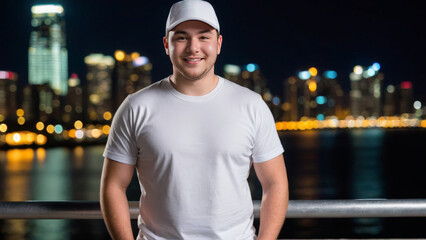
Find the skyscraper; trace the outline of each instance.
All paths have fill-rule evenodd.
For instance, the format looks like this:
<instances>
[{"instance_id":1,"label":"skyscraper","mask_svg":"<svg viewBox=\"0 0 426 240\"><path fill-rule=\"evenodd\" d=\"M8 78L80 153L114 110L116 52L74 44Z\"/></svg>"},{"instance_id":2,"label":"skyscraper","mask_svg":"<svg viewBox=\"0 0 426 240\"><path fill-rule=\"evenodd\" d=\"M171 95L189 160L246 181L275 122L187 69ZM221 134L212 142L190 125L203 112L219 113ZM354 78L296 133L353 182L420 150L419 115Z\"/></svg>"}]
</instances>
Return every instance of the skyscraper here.
<instances>
[{"instance_id":1,"label":"skyscraper","mask_svg":"<svg viewBox=\"0 0 426 240\"><path fill-rule=\"evenodd\" d=\"M87 66L87 73L86 77L87 81L86 88L86 115L87 113L86 119L92 122L104 121L104 114L108 112L111 113L112 111L112 73L115 65L115 61L113 57L109 56L105 56L102 54L91 54L85 57L85 62Z\"/></svg>"},{"instance_id":2,"label":"skyscraper","mask_svg":"<svg viewBox=\"0 0 426 240\"><path fill-rule=\"evenodd\" d=\"M113 73L114 112L119 107L122 102L128 95L137 91L147 86L152 83L151 77L151 73L152 65L147 57L141 56L138 52L134 52L129 54L121 50L117 50L114 55L116 63Z\"/></svg>"},{"instance_id":3,"label":"skyscraper","mask_svg":"<svg viewBox=\"0 0 426 240\"><path fill-rule=\"evenodd\" d=\"M16 73L8 71L0 71L0 122L3 122L5 120L10 119L15 116L15 112L17 107L17 99L16 95L17 89L17 84L16 84L18 76Z\"/></svg>"},{"instance_id":4,"label":"skyscraper","mask_svg":"<svg viewBox=\"0 0 426 240\"><path fill-rule=\"evenodd\" d=\"M48 83L57 95L67 95L68 79L68 57L65 38L65 24L63 19L64 13L64 8L60 5L36 5L31 8L32 14L32 18L31 23L32 29L30 37L29 56L29 84L34 85L40 85Z\"/></svg>"}]
</instances>

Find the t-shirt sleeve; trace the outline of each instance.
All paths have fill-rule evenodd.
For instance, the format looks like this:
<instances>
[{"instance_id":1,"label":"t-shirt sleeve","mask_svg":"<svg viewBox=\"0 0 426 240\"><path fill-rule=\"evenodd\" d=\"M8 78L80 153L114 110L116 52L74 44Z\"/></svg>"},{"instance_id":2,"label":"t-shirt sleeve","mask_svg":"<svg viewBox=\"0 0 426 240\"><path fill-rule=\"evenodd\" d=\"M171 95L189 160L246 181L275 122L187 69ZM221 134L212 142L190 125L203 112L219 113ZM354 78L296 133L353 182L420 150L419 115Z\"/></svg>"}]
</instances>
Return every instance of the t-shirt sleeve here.
<instances>
[{"instance_id":1,"label":"t-shirt sleeve","mask_svg":"<svg viewBox=\"0 0 426 240\"><path fill-rule=\"evenodd\" d=\"M254 163L259 163L267 161L272 159L280 154L284 152L284 150L277 132L274 119L271 112L269 108L260 96L256 111L256 133L254 142L253 153L252 158Z\"/></svg>"},{"instance_id":2,"label":"t-shirt sleeve","mask_svg":"<svg viewBox=\"0 0 426 240\"><path fill-rule=\"evenodd\" d=\"M106 145L103 156L112 160L128 164L136 164L137 157L138 153L138 148L136 142L134 129L135 129L134 113L128 98L126 98L120 106L114 116Z\"/></svg>"}]
</instances>

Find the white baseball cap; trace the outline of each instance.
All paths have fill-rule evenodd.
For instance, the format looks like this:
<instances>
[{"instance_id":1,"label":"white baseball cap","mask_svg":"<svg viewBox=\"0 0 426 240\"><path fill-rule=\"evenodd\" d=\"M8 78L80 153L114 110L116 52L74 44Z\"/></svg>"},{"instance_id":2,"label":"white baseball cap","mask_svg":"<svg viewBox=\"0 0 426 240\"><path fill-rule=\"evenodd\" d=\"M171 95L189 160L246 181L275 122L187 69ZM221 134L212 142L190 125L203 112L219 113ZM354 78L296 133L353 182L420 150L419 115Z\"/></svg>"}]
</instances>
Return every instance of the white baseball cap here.
<instances>
[{"instance_id":1,"label":"white baseball cap","mask_svg":"<svg viewBox=\"0 0 426 240\"><path fill-rule=\"evenodd\" d=\"M184 0L176 3L172 5L167 19L166 26L166 34L175 27L179 24L185 21L192 20L196 20L201 21L213 27L218 31L220 31L219 23L213 7L210 3L202 0Z\"/></svg>"}]
</instances>

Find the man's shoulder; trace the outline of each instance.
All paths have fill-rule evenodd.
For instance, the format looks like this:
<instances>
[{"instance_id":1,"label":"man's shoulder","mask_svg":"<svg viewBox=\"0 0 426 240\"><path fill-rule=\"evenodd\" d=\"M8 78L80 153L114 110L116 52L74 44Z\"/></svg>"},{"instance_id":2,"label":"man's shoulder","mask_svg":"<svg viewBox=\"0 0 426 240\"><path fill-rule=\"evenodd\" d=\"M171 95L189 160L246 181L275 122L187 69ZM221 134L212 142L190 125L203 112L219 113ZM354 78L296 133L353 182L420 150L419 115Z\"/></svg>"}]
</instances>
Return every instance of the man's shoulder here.
<instances>
[{"instance_id":1,"label":"man's shoulder","mask_svg":"<svg viewBox=\"0 0 426 240\"><path fill-rule=\"evenodd\" d=\"M224 80L224 86L228 93L236 99L240 99L244 101L252 100L257 102L260 98L261 100L261 95L258 93L246 87L240 85L232 81L222 77Z\"/></svg>"},{"instance_id":2,"label":"man's shoulder","mask_svg":"<svg viewBox=\"0 0 426 240\"><path fill-rule=\"evenodd\" d=\"M129 94L128 98L129 102L134 103L141 103L154 100L154 99L161 98L166 91L165 90L164 83L164 79L162 79L149 85L148 86L137 91L135 93Z\"/></svg>"}]
</instances>

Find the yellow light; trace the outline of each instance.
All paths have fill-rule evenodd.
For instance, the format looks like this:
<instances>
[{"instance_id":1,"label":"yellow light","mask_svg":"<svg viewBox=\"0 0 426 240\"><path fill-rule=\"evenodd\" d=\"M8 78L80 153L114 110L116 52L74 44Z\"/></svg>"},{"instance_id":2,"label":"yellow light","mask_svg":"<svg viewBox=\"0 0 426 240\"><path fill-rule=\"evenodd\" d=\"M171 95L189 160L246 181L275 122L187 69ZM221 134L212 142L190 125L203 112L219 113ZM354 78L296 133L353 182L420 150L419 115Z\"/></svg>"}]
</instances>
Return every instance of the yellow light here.
<instances>
[{"instance_id":1,"label":"yellow light","mask_svg":"<svg viewBox=\"0 0 426 240\"><path fill-rule=\"evenodd\" d=\"M42 131L44 128L44 123L42 122L37 122L36 127L37 130Z\"/></svg>"},{"instance_id":2,"label":"yellow light","mask_svg":"<svg viewBox=\"0 0 426 240\"><path fill-rule=\"evenodd\" d=\"M354 67L353 70L354 73L359 75L363 73L363 68L359 65L358 65Z\"/></svg>"},{"instance_id":3,"label":"yellow light","mask_svg":"<svg viewBox=\"0 0 426 240\"><path fill-rule=\"evenodd\" d=\"M54 130L54 126L50 124L50 126L49 124L46 128L46 130L49 134L53 134Z\"/></svg>"},{"instance_id":4,"label":"yellow light","mask_svg":"<svg viewBox=\"0 0 426 240\"><path fill-rule=\"evenodd\" d=\"M25 134L25 140L27 144L31 144L33 143L35 139L35 135L37 134L29 132Z\"/></svg>"},{"instance_id":5,"label":"yellow light","mask_svg":"<svg viewBox=\"0 0 426 240\"><path fill-rule=\"evenodd\" d=\"M93 129L91 132L92 137L97 138L99 138L101 135L101 131L98 129Z\"/></svg>"},{"instance_id":6,"label":"yellow light","mask_svg":"<svg viewBox=\"0 0 426 240\"><path fill-rule=\"evenodd\" d=\"M74 126L76 129L80 129L84 126L83 125L82 121L78 120L76 121L75 121Z\"/></svg>"},{"instance_id":7,"label":"yellow light","mask_svg":"<svg viewBox=\"0 0 426 240\"><path fill-rule=\"evenodd\" d=\"M21 137L19 133L14 133L13 136L13 140L15 143L19 143L21 141Z\"/></svg>"},{"instance_id":8,"label":"yellow light","mask_svg":"<svg viewBox=\"0 0 426 240\"><path fill-rule=\"evenodd\" d=\"M46 158L46 150L43 148L37 148L36 153L36 155L38 162L44 162ZM43 136L42 134L41 136ZM40 145L42 145L41 143ZM37 141L36 142L37 144Z\"/></svg>"},{"instance_id":9,"label":"yellow light","mask_svg":"<svg viewBox=\"0 0 426 240\"><path fill-rule=\"evenodd\" d=\"M4 115L0 114L0 122L3 122L5 119Z\"/></svg>"},{"instance_id":10,"label":"yellow light","mask_svg":"<svg viewBox=\"0 0 426 240\"><path fill-rule=\"evenodd\" d=\"M23 109L17 109L16 114L18 117L22 117L24 114L25 113Z\"/></svg>"},{"instance_id":11,"label":"yellow light","mask_svg":"<svg viewBox=\"0 0 426 240\"><path fill-rule=\"evenodd\" d=\"M23 125L25 122L25 118L21 116L22 117L19 117L17 121L19 125Z\"/></svg>"},{"instance_id":12,"label":"yellow light","mask_svg":"<svg viewBox=\"0 0 426 240\"><path fill-rule=\"evenodd\" d=\"M426 120L422 120L420 123L420 125L422 128L426 128Z\"/></svg>"},{"instance_id":13,"label":"yellow light","mask_svg":"<svg viewBox=\"0 0 426 240\"><path fill-rule=\"evenodd\" d=\"M108 121L109 120L112 118L112 114L108 111L103 114L103 118Z\"/></svg>"},{"instance_id":14,"label":"yellow light","mask_svg":"<svg viewBox=\"0 0 426 240\"><path fill-rule=\"evenodd\" d=\"M308 87L311 92L315 92L317 88L317 85L315 81L310 81Z\"/></svg>"},{"instance_id":15,"label":"yellow light","mask_svg":"<svg viewBox=\"0 0 426 240\"><path fill-rule=\"evenodd\" d=\"M276 124L276 128L279 132L279 130L283 130L284 125L283 122L276 122L275 126Z\"/></svg>"},{"instance_id":16,"label":"yellow light","mask_svg":"<svg viewBox=\"0 0 426 240\"><path fill-rule=\"evenodd\" d=\"M7 125L3 123L4 124L0 124L0 132L4 132L3 133L7 131Z\"/></svg>"},{"instance_id":17,"label":"yellow light","mask_svg":"<svg viewBox=\"0 0 426 240\"><path fill-rule=\"evenodd\" d=\"M110 131L110 126L108 125L104 125L102 129L103 134L108 135Z\"/></svg>"},{"instance_id":18,"label":"yellow light","mask_svg":"<svg viewBox=\"0 0 426 240\"><path fill-rule=\"evenodd\" d=\"M133 61L140 57L140 54L138 52L134 52L131 54L131 58Z\"/></svg>"},{"instance_id":19,"label":"yellow light","mask_svg":"<svg viewBox=\"0 0 426 240\"><path fill-rule=\"evenodd\" d=\"M308 71L311 75L312 76L316 76L318 72L316 68L315 67L311 67L311 69L310 67Z\"/></svg>"},{"instance_id":20,"label":"yellow light","mask_svg":"<svg viewBox=\"0 0 426 240\"><path fill-rule=\"evenodd\" d=\"M125 52L120 50L116 50L114 55L117 61L123 61L125 58Z\"/></svg>"},{"instance_id":21,"label":"yellow light","mask_svg":"<svg viewBox=\"0 0 426 240\"><path fill-rule=\"evenodd\" d=\"M46 144L47 140L47 137L41 134L39 134L36 136L35 143L38 145L42 145Z\"/></svg>"}]
</instances>

